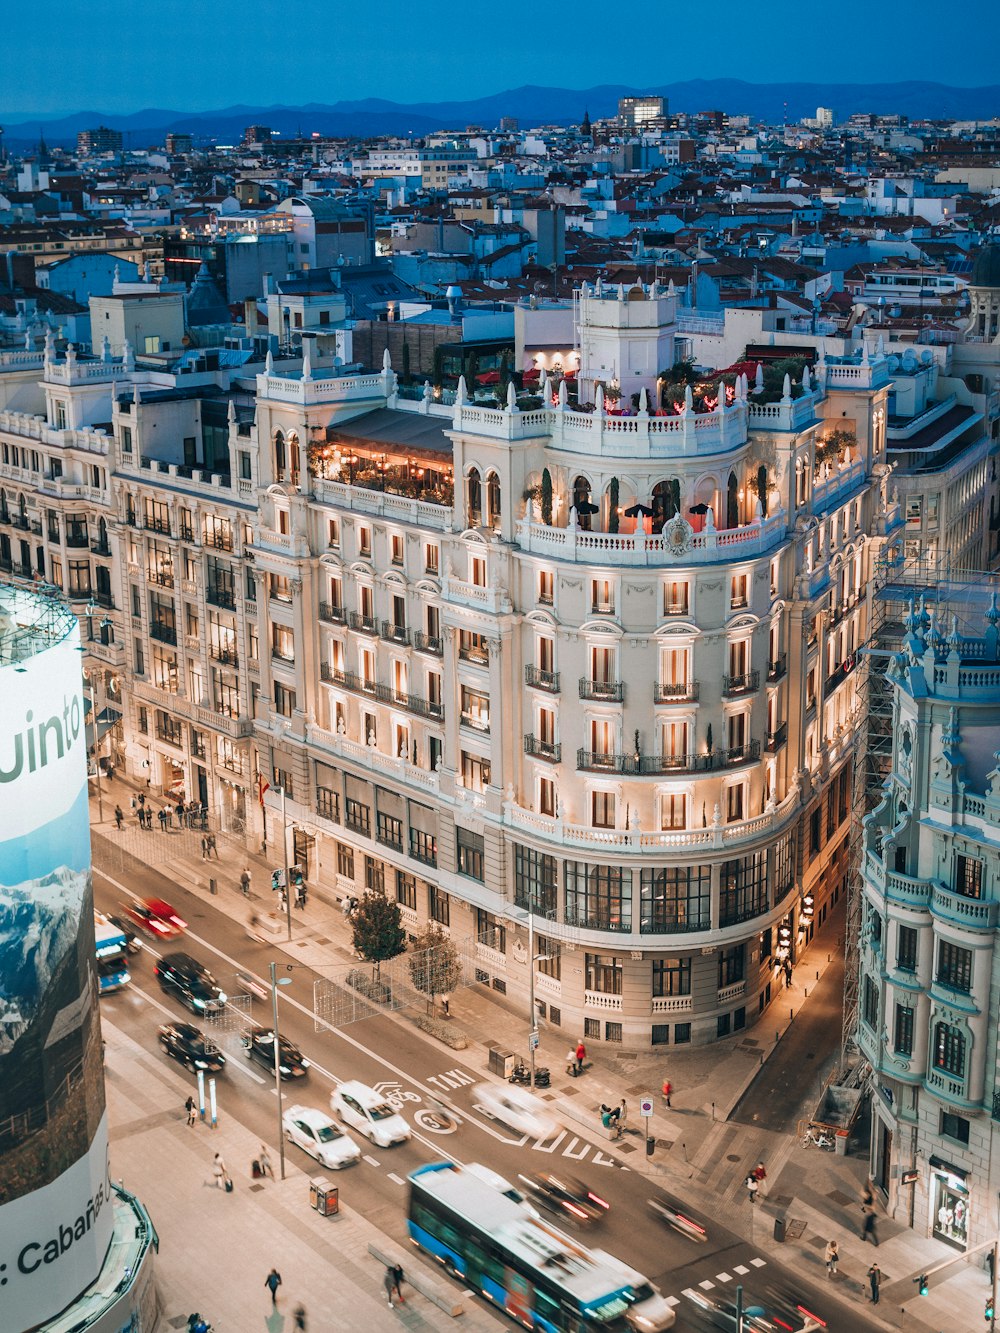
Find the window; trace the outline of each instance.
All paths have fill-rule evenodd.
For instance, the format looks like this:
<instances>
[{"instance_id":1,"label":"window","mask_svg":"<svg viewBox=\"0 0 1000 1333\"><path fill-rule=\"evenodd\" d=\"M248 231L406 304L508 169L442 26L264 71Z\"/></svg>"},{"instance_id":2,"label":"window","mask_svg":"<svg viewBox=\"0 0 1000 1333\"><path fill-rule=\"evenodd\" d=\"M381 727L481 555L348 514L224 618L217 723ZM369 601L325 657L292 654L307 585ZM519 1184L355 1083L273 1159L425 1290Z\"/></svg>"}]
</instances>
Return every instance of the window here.
<instances>
[{"instance_id":1,"label":"window","mask_svg":"<svg viewBox=\"0 0 1000 1333\"><path fill-rule=\"evenodd\" d=\"M470 558L470 583L475 586L484 587L487 585L487 563L484 558L475 556Z\"/></svg>"},{"instance_id":2,"label":"window","mask_svg":"<svg viewBox=\"0 0 1000 1333\"><path fill-rule=\"evenodd\" d=\"M378 893L384 895L385 888L384 883L384 864L379 860L370 856L365 855L365 887L366 891Z\"/></svg>"},{"instance_id":3,"label":"window","mask_svg":"<svg viewBox=\"0 0 1000 1333\"><path fill-rule=\"evenodd\" d=\"M667 793L660 796L660 830L683 829L687 828L687 798L685 793Z\"/></svg>"},{"instance_id":4,"label":"window","mask_svg":"<svg viewBox=\"0 0 1000 1333\"><path fill-rule=\"evenodd\" d=\"M377 840L399 851L403 851L403 829L401 819L394 817L378 810L376 822L376 834Z\"/></svg>"},{"instance_id":5,"label":"window","mask_svg":"<svg viewBox=\"0 0 1000 1333\"><path fill-rule=\"evenodd\" d=\"M437 886L428 885L429 901L429 914L431 919L441 925L450 925L450 898L448 894Z\"/></svg>"},{"instance_id":6,"label":"window","mask_svg":"<svg viewBox=\"0 0 1000 1333\"><path fill-rule=\"evenodd\" d=\"M874 1031L877 1027L878 1019L878 989L870 976L866 975L864 981L862 1003L862 1013L865 1024Z\"/></svg>"},{"instance_id":7,"label":"window","mask_svg":"<svg viewBox=\"0 0 1000 1333\"><path fill-rule=\"evenodd\" d=\"M555 857L515 843L515 904L540 915L553 916L557 905L557 881L556 862Z\"/></svg>"},{"instance_id":8,"label":"window","mask_svg":"<svg viewBox=\"0 0 1000 1333\"><path fill-rule=\"evenodd\" d=\"M620 1022L606 1021L605 1026L605 1040L610 1043L621 1043L623 1039L623 1024Z\"/></svg>"},{"instance_id":9,"label":"window","mask_svg":"<svg viewBox=\"0 0 1000 1333\"><path fill-rule=\"evenodd\" d=\"M584 1036L587 1041L595 1041L600 1039L600 1020L592 1018L584 1018Z\"/></svg>"},{"instance_id":10,"label":"window","mask_svg":"<svg viewBox=\"0 0 1000 1333\"><path fill-rule=\"evenodd\" d=\"M965 897L978 899L982 897L983 865L981 861L960 854L956 860L956 869L954 886L955 892Z\"/></svg>"},{"instance_id":11,"label":"window","mask_svg":"<svg viewBox=\"0 0 1000 1333\"><path fill-rule=\"evenodd\" d=\"M615 612L615 600L614 596L615 586L612 581L605 579L591 579L591 611L595 613L603 613L610 614Z\"/></svg>"},{"instance_id":12,"label":"window","mask_svg":"<svg viewBox=\"0 0 1000 1333\"><path fill-rule=\"evenodd\" d=\"M404 562L404 546L403 537L398 534L391 534L391 563L396 566L403 566Z\"/></svg>"},{"instance_id":13,"label":"window","mask_svg":"<svg viewBox=\"0 0 1000 1333\"><path fill-rule=\"evenodd\" d=\"M493 913L477 908L475 912L476 926L476 939L478 943L506 954L506 928L503 922Z\"/></svg>"},{"instance_id":14,"label":"window","mask_svg":"<svg viewBox=\"0 0 1000 1333\"><path fill-rule=\"evenodd\" d=\"M940 940L939 945L937 975L935 981L951 989L967 993L971 990L972 951L944 940Z\"/></svg>"},{"instance_id":15,"label":"window","mask_svg":"<svg viewBox=\"0 0 1000 1333\"><path fill-rule=\"evenodd\" d=\"M336 823L340 823L340 797L338 792L324 786L316 786L316 808L318 814Z\"/></svg>"},{"instance_id":16,"label":"window","mask_svg":"<svg viewBox=\"0 0 1000 1333\"><path fill-rule=\"evenodd\" d=\"M793 834L789 833L781 838L775 846L774 853L774 877L775 901L791 888L794 879Z\"/></svg>"},{"instance_id":17,"label":"window","mask_svg":"<svg viewBox=\"0 0 1000 1333\"><path fill-rule=\"evenodd\" d=\"M566 924L593 929L630 931L631 927L631 895L632 871L616 866L592 866L584 862L566 861L564 866Z\"/></svg>"},{"instance_id":18,"label":"window","mask_svg":"<svg viewBox=\"0 0 1000 1333\"><path fill-rule=\"evenodd\" d=\"M720 951L718 963L718 986L720 990L745 980L745 945L742 943Z\"/></svg>"},{"instance_id":19,"label":"window","mask_svg":"<svg viewBox=\"0 0 1000 1333\"><path fill-rule=\"evenodd\" d=\"M538 574L538 603L544 605L552 605L554 600L554 575L552 571L540 570Z\"/></svg>"},{"instance_id":20,"label":"window","mask_svg":"<svg viewBox=\"0 0 1000 1333\"><path fill-rule=\"evenodd\" d=\"M616 824L616 798L614 793L603 791L593 791L591 795L591 823L593 828L614 828Z\"/></svg>"},{"instance_id":21,"label":"window","mask_svg":"<svg viewBox=\"0 0 1000 1333\"><path fill-rule=\"evenodd\" d=\"M275 712L285 717L291 717L296 707L296 691L278 682L275 682L274 690Z\"/></svg>"},{"instance_id":22,"label":"window","mask_svg":"<svg viewBox=\"0 0 1000 1333\"><path fill-rule=\"evenodd\" d=\"M966 1045L964 1036L961 1031L944 1022L935 1024L933 1046L933 1062L934 1068L956 1077L963 1077L965 1072L965 1055Z\"/></svg>"},{"instance_id":23,"label":"window","mask_svg":"<svg viewBox=\"0 0 1000 1333\"><path fill-rule=\"evenodd\" d=\"M337 842L337 871L338 875L353 881L355 873L354 851L349 845Z\"/></svg>"},{"instance_id":24,"label":"window","mask_svg":"<svg viewBox=\"0 0 1000 1333\"><path fill-rule=\"evenodd\" d=\"M463 783L466 789L482 793L490 783L491 771L491 765L489 759L477 755L462 751L461 758Z\"/></svg>"},{"instance_id":25,"label":"window","mask_svg":"<svg viewBox=\"0 0 1000 1333\"><path fill-rule=\"evenodd\" d=\"M669 1045L669 1033L670 1029L668 1024L653 1024L651 1030L651 1045Z\"/></svg>"},{"instance_id":26,"label":"window","mask_svg":"<svg viewBox=\"0 0 1000 1333\"><path fill-rule=\"evenodd\" d=\"M969 1121L963 1117L955 1114L942 1111L940 1122L940 1135L950 1138L963 1145L969 1145L970 1131Z\"/></svg>"},{"instance_id":27,"label":"window","mask_svg":"<svg viewBox=\"0 0 1000 1333\"><path fill-rule=\"evenodd\" d=\"M424 555L425 559L425 572L435 574L439 573L440 556L440 548L437 544L427 543L425 547Z\"/></svg>"},{"instance_id":28,"label":"window","mask_svg":"<svg viewBox=\"0 0 1000 1333\"><path fill-rule=\"evenodd\" d=\"M416 911L416 878L411 875L397 869L395 875L396 901L403 907Z\"/></svg>"},{"instance_id":29,"label":"window","mask_svg":"<svg viewBox=\"0 0 1000 1333\"><path fill-rule=\"evenodd\" d=\"M359 555L370 557L372 553L371 534L371 528L362 524L358 529L359 537Z\"/></svg>"},{"instance_id":30,"label":"window","mask_svg":"<svg viewBox=\"0 0 1000 1333\"><path fill-rule=\"evenodd\" d=\"M720 890L720 928L736 924L761 914L768 909L767 852L762 850L742 858L725 862L721 867Z\"/></svg>"},{"instance_id":31,"label":"window","mask_svg":"<svg viewBox=\"0 0 1000 1333\"><path fill-rule=\"evenodd\" d=\"M536 935L535 940L535 946L538 954L537 965L538 971L554 980L561 980L561 941Z\"/></svg>"},{"instance_id":32,"label":"window","mask_svg":"<svg viewBox=\"0 0 1000 1333\"><path fill-rule=\"evenodd\" d=\"M746 574L739 574L731 576L730 603L731 609L737 609L746 608L748 604L748 580Z\"/></svg>"},{"instance_id":33,"label":"window","mask_svg":"<svg viewBox=\"0 0 1000 1333\"><path fill-rule=\"evenodd\" d=\"M456 831L457 835L457 867L459 873L481 882L485 880L484 863L484 835L474 833L459 827Z\"/></svg>"},{"instance_id":34,"label":"window","mask_svg":"<svg viewBox=\"0 0 1000 1333\"><path fill-rule=\"evenodd\" d=\"M917 951L918 933L915 928L899 925L897 929L897 952L896 965L898 969L909 972L915 972L917 963Z\"/></svg>"},{"instance_id":35,"label":"window","mask_svg":"<svg viewBox=\"0 0 1000 1333\"><path fill-rule=\"evenodd\" d=\"M895 1009L894 1038L894 1050L898 1054L911 1057L913 1049L914 1010L910 1006L897 1003Z\"/></svg>"},{"instance_id":36,"label":"window","mask_svg":"<svg viewBox=\"0 0 1000 1333\"><path fill-rule=\"evenodd\" d=\"M690 1043L691 1037L691 1025L689 1021L682 1023L678 1023L674 1025L674 1044L685 1044Z\"/></svg>"},{"instance_id":37,"label":"window","mask_svg":"<svg viewBox=\"0 0 1000 1333\"><path fill-rule=\"evenodd\" d=\"M742 821L745 816L745 784L741 782L728 786L726 790L727 805L726 810L726 818L729 823ZM742 741L737 745L730 747L734 750L742 750ZM731 717L730 724L735 720Z\"/></svg>"},{"instance_id":38,"label":"window","mask_svg":"<svg viewBox=\"0 0 1000 1333\"><path fill-rule=\"evenodd\" d=\"M345 803L345 824L347 828L370 837L370 806L354 798L347 797Z\"/></svg>"},{"instance_id":39,"label":"window","mask_svg":"<svg viewBox=\"0 0 1000 1333\"><path fill-rule=\"evenodd\" d=\"M293 662L295 658L295 647L292 627L274 623L272 627L272 657L283 662Z\"/></svg>"},{"instance_id":40,"label":"window","mask_svg":"<svg viewBox=\"0 0 1000 1333\"><path fill-rule=\"evenodd\" d=\"M410 828L410 854L412 858L436 868L437 858L436 839L433 835L422 830Z\"/></svg>"},{"instance_id":41,"label":"window","mask_svg":"<svg viewBox=\"0 0 1000 1333\"><path fill-rule=\"evenodd\" d=\"M687 582L671 581L663 584L663 612L665 616L676 615L687 615L689 611L689 586Z\"/></svg>"},{"instance_id":42,"label":"window","mask_svg":"<svg viewBox=\"0 0 1000 1333\"><path fill-rule=\"evenodd\" d=\"M461 688L461 724L475 730L488 733L490 729L490 700L488 695L464 685Z\"/></svg>"},{"instance_id":43,"label":"window","mask_svg":"<svg viewBox=\"0 0 1000 1333\"><path fill-rule=\"evenodd\" d=\"M691 958L687 957L658 960L652 962L652 996L659 997L689 995L691 991Z\"/></svg>"},{"instance_id":44,"label":"window","mask_svg":"<svg viewBox=\"0 0 1000 1333\"><path fill-rule=\"evenodd\" d=\"M585 990L602 994L621 995L623 973L621 961L618 957L586 953L585 958Z\"/></svg>"},{"instance_id":45,"label":"window","mask_svg":"<svg viewBox=\"0 0 1000 1333\"><path fill-rule=\"evenodd\" d=\"M711 868L707 866L680 866L644 867L641 871L640 896L640 932L645 933L667 933L708 929L710 925L711 886Z\"/></svg>"}]
</instances>

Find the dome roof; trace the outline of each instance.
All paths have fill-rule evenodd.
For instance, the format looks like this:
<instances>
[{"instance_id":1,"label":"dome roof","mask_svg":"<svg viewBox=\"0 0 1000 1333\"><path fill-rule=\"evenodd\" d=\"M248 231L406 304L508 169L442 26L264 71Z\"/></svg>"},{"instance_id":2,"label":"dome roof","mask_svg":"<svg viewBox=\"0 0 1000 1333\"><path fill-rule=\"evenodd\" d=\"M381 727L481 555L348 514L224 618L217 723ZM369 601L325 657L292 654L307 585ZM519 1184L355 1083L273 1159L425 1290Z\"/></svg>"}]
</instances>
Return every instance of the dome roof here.
<instances>
[{"instance_id":1,"label":"dome roof","mask_svg":"<svg viewBox=\"0 0 1000 1333\"><path fill-rule=\"evenodd\" d=\"M979 252L974 262L970 281L970 285L974 287L993 288L1000 288L1000 245L990 244L983 247Z\"/></svg>"}]
</instances>

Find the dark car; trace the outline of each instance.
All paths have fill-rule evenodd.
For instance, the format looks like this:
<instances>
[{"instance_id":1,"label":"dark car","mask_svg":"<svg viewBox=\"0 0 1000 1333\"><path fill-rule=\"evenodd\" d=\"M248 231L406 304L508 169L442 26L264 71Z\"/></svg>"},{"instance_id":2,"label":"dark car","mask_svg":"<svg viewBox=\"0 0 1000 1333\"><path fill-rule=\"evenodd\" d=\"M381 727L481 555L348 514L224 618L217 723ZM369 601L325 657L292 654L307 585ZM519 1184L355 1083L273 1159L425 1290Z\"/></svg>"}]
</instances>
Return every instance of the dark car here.
<instances>
[{"instance_id":1,"label":"dark car","mask_svg":"<svg viewBox=\"0 0 1000 1333\"><path fill-rule=\"evenodd\" d=\"M159 1040L166 1054L175 1059L192 1071L203 1070L211 1072L219 1072L225 1067L226 1059L217 1046L196 1027L185 1023L167 1023L159 1028Z\"/></svg>"},{"instance_id":2,"label":"dark car","mask_svg":"<svg viewBox=\"0 0 1000 1333\"><path fill-rule=\"evenodd\" d=\"M609 1203L578 1179L555 1172L542 1171L529 1176L519 1176L531 1201L579 1224L590 1223L604 1217L609 1208Z\"/></svg>"},{"instance_id":3,"label":"dark car","mask_svg":"<svg viewBox=\"0 0 1000 1333\"><path fill-rule=\"evenodd\" d=\"M127 951L131 954L137 954L142 948L142 943L130 924L123 915L108 915L107 919L125 936Z\"/></svg>"},{"instance_id":4,"label":"dark car","mask_svg":"<svg viewBox=\"0 0 1000 1333\"><path fill-rule=\"evenodd\" d=\"M274 1034L272 1029L256 1027L249 1030L242 1038L248 1060L256 1061L274 1075ZM309 1062L296 1047L283 1038L279 1038L279 1074L283 1080L300 1077L306 1074L309 1067Z\"/></svg>"},{"instance_id":5,"label":"dark car","mask_svg":"<svg viewBox=\"0 0 1000 1333\"><path fill-rule=\"evenodd\" d=\"M220 1013L224 1010L227 998L205 966L186 953L170 953L158 960L155 967L155 973L161 987L166 991L173 994L183 1004L198 1015L212 1015Z\"/></svg>"}]
</instances>

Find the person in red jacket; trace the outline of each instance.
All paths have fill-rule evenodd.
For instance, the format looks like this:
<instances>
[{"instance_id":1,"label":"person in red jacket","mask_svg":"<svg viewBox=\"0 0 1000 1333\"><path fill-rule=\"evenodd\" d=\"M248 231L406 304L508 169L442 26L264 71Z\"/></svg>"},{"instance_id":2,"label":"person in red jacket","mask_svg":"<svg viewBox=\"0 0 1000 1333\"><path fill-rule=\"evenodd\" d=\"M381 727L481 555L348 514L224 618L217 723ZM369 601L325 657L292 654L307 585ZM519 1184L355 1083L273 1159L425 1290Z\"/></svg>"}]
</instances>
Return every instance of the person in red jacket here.
<instances>
[{"instance_id":1,"label":"person in red jacket","mask_svg":"<svg viewBox=\"0 0 1000 1333\"><path fill-rule=\"evenodd\" d=\"M586 1049L582 1039L578 1041L575 1053L576 1059L576 1070L577 1076L583 1072L584 1068L584 1063L586 1056Z\"/></svg>"},{"instance_id":2,"label":"person in red jacket","mask_svg":"<svg viewBox=\"0 0 1000 1333\"><path fill-rule=\"evenodd\" d=\"M662 1086L662 1094L665 1100L666 1107L670 1109L671 1105L672 1084L669 1079L665 1077Z\"/></svg>"}]
</instances>

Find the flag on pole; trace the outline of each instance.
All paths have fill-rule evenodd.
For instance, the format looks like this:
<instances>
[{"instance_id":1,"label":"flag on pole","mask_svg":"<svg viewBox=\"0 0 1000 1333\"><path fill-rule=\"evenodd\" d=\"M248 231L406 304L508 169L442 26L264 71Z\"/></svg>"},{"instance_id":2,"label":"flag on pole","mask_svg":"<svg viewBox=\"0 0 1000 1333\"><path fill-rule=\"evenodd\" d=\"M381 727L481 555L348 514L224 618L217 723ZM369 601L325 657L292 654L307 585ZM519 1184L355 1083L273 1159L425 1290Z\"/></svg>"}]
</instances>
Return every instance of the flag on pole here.
<instances>
[{"instance_id":1,"label":"flag on pole","mask_svg":"<svg viewBox=\"0 0 1000 1333\"><path fill-rule=\"evenodd\" d=\"M267 791L270 790L270 783L266 781L263 774L258 774L258 797L260 806L264 808L264 798Z\"/></svg>"}]
</instances>

